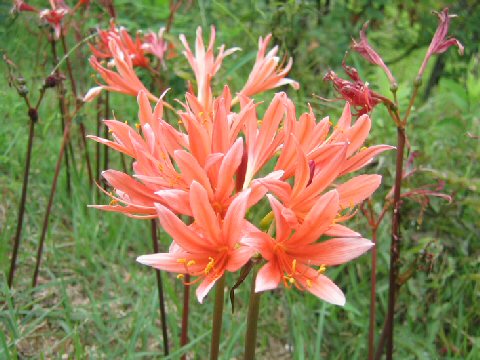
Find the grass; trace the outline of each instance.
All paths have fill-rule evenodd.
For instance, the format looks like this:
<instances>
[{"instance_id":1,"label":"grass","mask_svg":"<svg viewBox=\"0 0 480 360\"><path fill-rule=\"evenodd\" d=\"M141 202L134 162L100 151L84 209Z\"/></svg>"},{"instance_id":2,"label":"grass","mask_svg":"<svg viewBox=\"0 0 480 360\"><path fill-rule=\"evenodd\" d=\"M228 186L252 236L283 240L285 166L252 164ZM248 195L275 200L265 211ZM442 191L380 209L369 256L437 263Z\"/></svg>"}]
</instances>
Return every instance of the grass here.
<instances>
[{"instance_id":1,"label":"grass","mask_svg":"<svg viewBox=\"0 0 480 360\"><path fill-rule=\"evenodd\" d=\"M2 194L0 205L0 300L0 359L25 358L159 358L163 354L154 271L135 262L137 255L151 253L149 223L87 208L87 204L104 203L88 185L80 148L78 126L73 127L73 140L76 151L71 196L66 193L65 174L62 170L49 227L39 285L35 290L30 289L35 252L61 137L58 115L53 91L42 108L35 141L25 223L14 289L8 290L6 279L15 227L27 137L27 119L22 102L2 77L0 81L0 186ZM408 132L412 149L421 152L416 162L422 171L407 184L407 188L444 181L446 193L453 194L452 204L434 198L421 217L419 205L405 201L403 220L402 269L406 269L427 245L434 258L430 271L417 269L412 279L401 289L396 320L396 357L400 359L477 359L480 352L478 299L479 295L479 201L480 170L478 166L480 147L478 139L467 137L466 132L479 135L480 88L474 62L467 59L462 77L444 77L429 100L417 102ZM347 306L340 308L324 303L308 294L285 289L262 294L257 354L259 359L365 359L367 351L369 296L369 255L349 264L329 269L327 273L347 294ZM214 23L221 29L219 37L230 46L241 45L245 51L225 61L223 76L239 85L253 58L254 37L273 28L274 35L288 45L289 37L280 30L286 20L296 25L303 10L288 4L274 10L289 17L278 16L257 5L248 10L237 3L201 2L178 17L174 33L184 31L192 38L195 24ZM192 299L189 335L191 343L183 349L179 347L182 283L164 272L168 324L172 352L168 359L177 359L184 353L201 360L208 352L213 296L209 295L203 306ZM327 90L312 73L329 61L330 66L339 64L330 53L314 61L308 54L301 54L303 41L292 54L300 57L291 75L305 85L302 91L290 95L303 103L310 101L318 113L338 113L341 104L320 104L310 93L325 94ZM223 359L241 358L250 284L248 279L236 292L236 311L232 315L226 303L221 348ZM40 80L30 65L35 50L25 44L33 36L21 27L22 18L1 32L10 56L18 60L27 79L34 79L33 92ZM388 284L389 218L379 231L378 296L377 329L381 328L387 306ZM394 129L385 111L379 108L373 113L374 125L369 143L394 143ZM382 156L370 171L384 174L383 189L374 197L378 207L391 184L394 152ZM112 106L118 119L134 120L137 111L134 98L113 96ZM380 73L356 59L362 74L381 91L388 94L388 85ZM413 53L393 69L407 79L411 78L405 69L418 65L423 54ZM171 75L175 95L183 91L184 64L180 58ZM337 7L322 24L307 29L309 39L341 16ZM159 24L164 17L141 12L141 5L135 5L140 24ZM92 134L95 128L93 106L84 113L87 129ZM409 81L400 81L399 101L408 101ZM368 229L359 215L350 225L368 237ZM339 59L351 34L345 34L339 41ZM111 168L121 169L119 154L112 154ZM49 68L38 59L47 56L41 52L35 63L42 72ZM120 14L126 14L132 5L119 1ZM163 232L160 246L166 250L170 242ZM229 276L226 284L233 285L237 276ZM324 47L333 46L320 34ZM192 20L193 14L199 10L202 17ZM148 6L162 6L163 2L152 2ZM93 154L94 144L89 142L89 152ZM451 72L459 60L453 59Z\"/></svg>"}]
</instances>

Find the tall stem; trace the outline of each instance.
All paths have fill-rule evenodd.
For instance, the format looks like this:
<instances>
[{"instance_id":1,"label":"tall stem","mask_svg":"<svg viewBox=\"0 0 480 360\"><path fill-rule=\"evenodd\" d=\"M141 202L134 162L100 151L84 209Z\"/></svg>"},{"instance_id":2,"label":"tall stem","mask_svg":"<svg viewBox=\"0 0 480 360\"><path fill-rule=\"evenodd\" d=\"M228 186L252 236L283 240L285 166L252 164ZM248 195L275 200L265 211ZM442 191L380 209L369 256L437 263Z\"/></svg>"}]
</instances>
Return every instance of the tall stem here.
<instances>
[{"instance_id":1,"label":"tall stem","mask_svg":"<svg viewBox=\"0 0 480 360\"><path fill-rule=\"evenodd\" d=\"M10 267L9 275L8 280L8 285L10 289L13 284L14 274L16 267L16 263L20 241L23 224L24 215L26 198L28 186L29 175L31 159L31 154L34 136L35 121L30 118L29 136L28 140L26 157L25 164L24 174L21 197L17 221L17 225Z\"/></svg>"},{"instance_id":2,"label":"tall stem","mask_svg":"<svg viewBox=\"0 0 480 360\"><path fill-rule=\"evenodd\" d=\"M188 326L189 314L190 292L190 277L189 273L184 275L183 308L182 312L181 335L181 346L184 346L188 344ZM186 360L186 353L181 358L182 360Z\"/></svg>"},{"instance_id":3,"label":"tall stem","mask_svg":"<svg viewBox=\"0 0 480 360\"><path fill-rule=\"evenodd\" d=\"M224 294L225 274L219 279L217 280L215 296L215 301L213 317L212 328L211 348L210 353L210 360L218 360L219 351L220 339L222 324L224 301Z\"/></svg>"},{"instance_id":4,"label":"tall stem","mask_svg":"<svg viewBox=\"0 0 480 360\"><path fill-rule=\"evenodd\" d=\"M109 155L108 157L109 151L108 152L109 147L105 145L104 150L103 169L107 171L109 164ZM109 98L109 93L107 92L105 96L105 115L104 119L108 119L110 111ZM104 123L104 138L108 140L108 128ZM107 182L104 182L104 189L106 190L107 186Z\"/></svg>"},{"instance_id":5,"label":"tall stem","mask_svg":"<svg viewBox=\"0 0 480 360\"><path fill-rule=\"evenodd\" d=\"M56 190L57 182L63 157L67 146L68 145L70 132L71 120L67 119L65 126L62 143L57 161L49 198L42 227L41 237L38 246L35 267L34 273L32 281L32 287L36 287L38 278L39 271L44 244L45 239L48 227L49 218L54 197Z\"/></svg>"},{"instance_id":6,"label":"tall stem","mask_svg":"<svg viewBox=\"0 0 480 360\"><path fill-rule=\"evenodd\" d=\"M163 289L163 284L160 270L156 270L157 287L159 299L159 308L161 320L163 341L164 349L164 354L167 355L169 354L168 336L166 320L166 316L164 296ZM157 226L155 220L151 220L151 232L153 249L155 253L159 253L159 244L157 234Z\"/></svg>"},{"instance_id":7,"label":"tall stem","mask_svg":"<svg viewBox=\"0 0 480 360\"><path fill-rule=\"evenodd\" d=\"M371 269L371 289L370 308L369 331L368 354L368 360L374 360L375 350L375 332L376 310L376 272L377 254L377 250L376 246L377 242L377 229L375 226L372 230L372 241L374 245L371 250L371 262L372 260Z\"/></svg>"},{"instance_id":8,"label":"tall stem","mask_svg":"<svg viewBox=\"0 0 480 360\"><path fill-rule=\"evenodd\" d=\"M260 304L260 299L261 293L255 293L255 283L257 272L254 268L253 273L249 305L247 320L247 328L245 342L245 349L244 360L252 360L255 358L256 342L258 320Z\"/></svg>"},{"instance_id":9,"label":"tall stem","mask_svg":"<svg viewBox=\"0 0 480 360\"><path fill-rule=\"evenodd\" d=\"M390 252L390 263L389 286L389 296L387 318L387 339L386 360L393 360L394 324L394 314L396 287L396 279L397 279L400 251L399 243L400 243L400 205L401 186L403 175L403 163L405 143L405 129L402 127L397 127L397 147L396 172L393 202L392 233Z\"/></svg>"}]
</instances>

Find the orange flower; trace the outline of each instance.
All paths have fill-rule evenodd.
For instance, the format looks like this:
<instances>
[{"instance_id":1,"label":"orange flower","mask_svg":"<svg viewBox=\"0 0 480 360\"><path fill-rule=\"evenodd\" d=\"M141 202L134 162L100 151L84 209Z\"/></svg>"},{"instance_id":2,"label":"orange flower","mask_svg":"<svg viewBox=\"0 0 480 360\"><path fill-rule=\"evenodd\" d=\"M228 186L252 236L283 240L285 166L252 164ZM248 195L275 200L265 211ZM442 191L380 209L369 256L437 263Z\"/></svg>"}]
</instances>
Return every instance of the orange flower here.
<instances>
[{"instance_id":1,"label":"orange flower","mask_svg":"<svg viewBox=\"0 0 480 360\"><path fill-rule=\"evenodd\" d=\"M210 112L212 101L211 79L213 78L220 68L224 58L229 55L240 49L238 48L233 48L226 50L224 45L220 46L217 56L215 57L213 48L215 41L215 27L212 26L209 44L206 50L203 40L201 27L197 28L195 48L195 55L191 50L185 37L185 35L181 34L180 39L185 48L184 54L188 61L194 72L197 84L197 97L199 102L203 107L203 111L206 113Z\"/></svg>"},{"instance_id":2,"label":"orange flower","mask_svg":"<svg viewBox=\"0 0 480 360\"><path fill-rule=\"evenodd\" d=\"M291 57L286 65L283 69L277 54L278 50L278 46L276 46L267 53L267 48L272 36L271 33L264 38L260 37L258 43L259 49L257 55L256 61L247 81L240 94L247 97L250 97L256 94L288 84L292 86L295 90L299 88L299 83L286 77L292 66L293 61Z\"/></svg>"},{"instance_id":3,"label":"orange flower","mask_svg":"<svg viewBox=\"0 0 480 360\"><path fill-rule=\"evenodd\" d=\"M274 213L276 234L275 238L263 232L251 232L243 242L256 248L267 262L258 272L255 287L256 292L277 288L282 280L287 288L293 286L301 290L306 290L318 297L333 304L345 305L345 298L341 290L327 277L323 273L327 266L342 264L362 254L372 247L374 243L360 237L335 238L321 242L315 242L327 232L340 210L338 193L334 189L318 198L307 214L302 224L293 233L293 229L283 214L285 209L282 204L271 195L267 195ZM318 270L313 269L312 266L319 266Z\"/></svg>"},{"instance_id":4,"label":"orange flower","mask_svg":"<svg viewBox=\"0 0 480 360\"><path fill-rule=\"evenodd\" d=\"M159 99L149 92L135 73L132 60L127 50L119 39L111 37L108 44L109 50L113 57L113 64L118 72L107 69L100 64L95 56L91 56L89 61L91 65L99 74L106 83L106 85L102 85L90 89L84 97L83 101L87 102L92 101L103 90L121 93L132 96L137 96L140 91L144 91L150 100L157 102Z\"/></svg>"},{"instance_id":5,"label":"orange flower","mask_svg":"<svg viewBox=\"0 0 480 360\"><path fill-rule=\"evenodd\" d=\"M219 218L214 208L210 205L207 190L194 180L190 188L189 196L193 215L194 223L188 227L181 220L165 207L161 205L156 205L159 219L164 230L171 235L174 241L168 253L163 253L139 256L137 262L163 270L180 273L180 277L186 273L198 278L193 282L201 282L196 291L198 301L202 303L204 298L215 283L226 271L233 272L241 268L250 258L255 253L254 249L243 245L244 231L247 222L244 218L250 191L241 192L230 205L224 218Z\"/></svg>"}]
</instances>

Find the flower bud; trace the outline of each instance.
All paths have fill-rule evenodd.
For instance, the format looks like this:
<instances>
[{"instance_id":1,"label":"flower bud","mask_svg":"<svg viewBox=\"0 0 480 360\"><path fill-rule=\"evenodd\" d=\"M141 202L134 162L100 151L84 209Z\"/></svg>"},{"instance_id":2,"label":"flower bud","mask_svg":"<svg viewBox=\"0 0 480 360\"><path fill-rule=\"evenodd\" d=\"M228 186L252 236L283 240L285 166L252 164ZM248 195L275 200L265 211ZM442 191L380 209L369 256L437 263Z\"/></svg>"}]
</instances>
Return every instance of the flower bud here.
<instances>
[{"instance_id":1,"label":"flower bud","mask_svg":"<svg viewBox=\"0 0 480 360\"><path fill-rule=\"evenodd\" d=\"M25 97L29 92L28 87L25 85L20 85L17 90L19 95L23 97Z\"/></svg>"}]
</instances>

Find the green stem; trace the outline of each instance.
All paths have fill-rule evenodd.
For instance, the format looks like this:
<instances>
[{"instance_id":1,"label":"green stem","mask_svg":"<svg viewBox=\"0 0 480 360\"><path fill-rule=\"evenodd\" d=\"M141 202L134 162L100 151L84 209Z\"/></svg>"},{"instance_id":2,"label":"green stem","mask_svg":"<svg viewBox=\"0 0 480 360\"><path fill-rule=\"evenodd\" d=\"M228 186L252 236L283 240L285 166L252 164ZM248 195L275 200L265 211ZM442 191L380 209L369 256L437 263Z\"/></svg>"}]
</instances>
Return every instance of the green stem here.
<instances>
[{"instance_id":1,"label":"green stem","mask_svg":"<svg viewBox=\"0 0 480 360\"><path fill-rule=\"evenodd\" d=\"M211 348L210 355L210 360L217 360L219 353L220 337L222 325L222 321L224 302L224 293L225 275L223 275L217 282L216 286L215 301L213 317L212 328Z\"/></svg>"},{"instance_id":2,"label":"green stem","mask_svg":"<svg viewBox=\"0 0 480 360\"><path fill-rule=\"evenodd\" d=\"M247 322L247 329L245 341L245 349L244 360L252 360L255 358L256 340L258 319L259 311L260 299L261 293L255 293L255 283L257 272L255 269L253 273L248 313Z\"/></svg>"}]
</instances>

